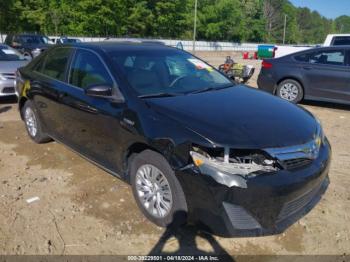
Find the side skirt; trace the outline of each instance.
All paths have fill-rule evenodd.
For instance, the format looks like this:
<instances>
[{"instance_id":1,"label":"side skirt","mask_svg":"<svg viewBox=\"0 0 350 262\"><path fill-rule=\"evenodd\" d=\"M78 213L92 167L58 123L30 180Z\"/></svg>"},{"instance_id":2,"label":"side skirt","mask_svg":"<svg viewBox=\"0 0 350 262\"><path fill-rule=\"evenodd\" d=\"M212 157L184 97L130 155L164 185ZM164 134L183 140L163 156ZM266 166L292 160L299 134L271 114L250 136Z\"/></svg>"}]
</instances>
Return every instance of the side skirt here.
<instances>
[{"instance_id":1,"label":"side skirt","mask_svg":"<svg viewBox=\"0 0 350 262\"><path fill-rule=\"evenodd\" d=\"M105 167L96 161L81 153L76 150L70 146L62 142L61 140L54 137L50 135L51 138L55 141L59 143L70 150L78 155L84 159L88 161L106 172L113 176L118 178L124 182L127 183L124 178L124 177L117 173Z\"/></svg>"}]
</instances>

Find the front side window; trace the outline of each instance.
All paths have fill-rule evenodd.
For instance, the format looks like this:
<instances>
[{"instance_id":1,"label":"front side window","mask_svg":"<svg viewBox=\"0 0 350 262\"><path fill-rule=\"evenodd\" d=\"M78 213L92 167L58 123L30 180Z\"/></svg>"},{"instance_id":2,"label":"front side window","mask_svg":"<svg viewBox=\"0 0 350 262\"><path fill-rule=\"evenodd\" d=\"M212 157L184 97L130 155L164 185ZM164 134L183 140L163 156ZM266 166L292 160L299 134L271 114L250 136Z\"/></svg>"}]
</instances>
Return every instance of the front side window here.
<instances>
[{"instance_id":1,"label":"front side window","mask_svg":"<svg viewBox=\"0 0 350 262\"><path fill-rule=\"evenodd\" d=\"M194 57L190 54L179 50L167 49L159 50L136 50L110 51L108 55L116 65L124 74L130 85L140 96L165 93L169 93L178 95L203 91L209 89L217 89L234 85L230 80L217 71L212 67L204 62Z\"/></svg>"},{"instance_id":2,"label":"front side window","mask_svg":"<svg viewBox=\"0 0 350 262\"><path fill-rule=\"evenodd\" d=\"M57 48L47 53L45 64L41 72L45 75L51 78L58 79L56 80L64 81L65 79L66 70L69 59L72 51L71 48Z\"/></svg>"},{"instance_id":3,"label":"front side window","mask_svg":"<svg viewBox=\"0 0 350 262\"><path fill-rule=\"evenodd\" d=\"M48 37L39 35L24 35L19 37L18 36L18 41L25 44L49 44L50 41L49 41Z\"/></svg>"},{"instance_id":4,"label":"front side window","mask_svg":"<svg viewBox=\"0 0 350 262\"><path fill-rule=\"evenodd\" d=\"M113 85L113 81L109 74L104 65L98 57L97 55L89 51L83 50L78 50L76 54L75 58L71 67L70 77L69 81L71 85L85 89L91 86L100 85L106 85L111 86Z\"/></svg>"},{"instance_id":5,"label":"front side window","mask_svg":"<svg viewBox=\"0 0 350 262\"><path fill-rule=\"evenodd\" d=\"M314 53L310 56L309 61L310 63L317 64L337 65L344 65L345 59L345 52L342 50L332 50L328 51L323 51Z\"/></svg>"}]
</instances>

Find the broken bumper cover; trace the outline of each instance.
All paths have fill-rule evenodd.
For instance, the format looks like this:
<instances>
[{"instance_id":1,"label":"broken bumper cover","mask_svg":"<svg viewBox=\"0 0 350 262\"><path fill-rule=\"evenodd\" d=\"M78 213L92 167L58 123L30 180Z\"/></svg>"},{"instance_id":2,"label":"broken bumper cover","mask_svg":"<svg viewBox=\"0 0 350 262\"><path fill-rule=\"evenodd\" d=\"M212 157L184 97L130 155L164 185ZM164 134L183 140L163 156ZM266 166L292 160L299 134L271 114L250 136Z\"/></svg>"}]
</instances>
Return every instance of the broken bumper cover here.
<instances>
[{"instance_id":1,"label":"broken bumper cover","mask_svg":"<svg viewBox=\"0 0 350 262\"><path fill-rule=\"evenodd\" d=\"M272 174L260 175L248 178L232 175L232 182L230 187L217 182L212 175L200 173L195 167L176 172L178 177L184 189L189 210L189 221L197 224L205 230L221 236L253 236L277 234L282 232L312 209L318 202L329 184L328 173L330 162L331 150L328 141L321 148L318 157L306 166L292 170L280 170Z\"/></svg>"}]
</instances>

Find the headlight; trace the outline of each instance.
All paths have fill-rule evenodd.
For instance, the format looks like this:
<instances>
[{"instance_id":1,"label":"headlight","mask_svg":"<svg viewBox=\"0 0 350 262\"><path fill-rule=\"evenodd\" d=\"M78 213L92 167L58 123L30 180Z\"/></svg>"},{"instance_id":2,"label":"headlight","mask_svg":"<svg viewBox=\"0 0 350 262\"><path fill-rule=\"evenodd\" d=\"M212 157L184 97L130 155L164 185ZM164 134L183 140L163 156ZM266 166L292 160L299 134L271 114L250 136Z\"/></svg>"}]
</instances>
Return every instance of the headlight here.
<instances>
[{"instance_id":1,"label":"headlight","mask_svg":"<svg viewBox=\"0 0 350 262\"><path fill-rule=\"evenodd\" d=\"M0 74L0 80L7 80L7 79L4 75Z\"/></svg>"},{"instance_id":2,"label":"headlight","mask_svg":"<svg viewBox=\"0 0 350 262\"><path fill-rule=\"evenodd\" d=\"M31 52L34 57L35 57L41 54L41 49L37 48L33 50L31 51L33 52Z\"/></svg>"},{"instance_id":3,"label":"headlight","mask_svg":"<svg viewBox=\"0 0 350 262\"><path fill-rule=\"evenodd\" d=\"M223 156L212 156L203 150L195 146L190 153L194 163L200 170L205 172L206 169L215 169L221 172L228 174L233 174L245 176L253 174L257 175L258 174L272 172L279 170L274 160L267 159L263 154L256 153L254 152L234 155L234 151L232 155L229 149L223 150Z\"/></svg>"}]
</instances>

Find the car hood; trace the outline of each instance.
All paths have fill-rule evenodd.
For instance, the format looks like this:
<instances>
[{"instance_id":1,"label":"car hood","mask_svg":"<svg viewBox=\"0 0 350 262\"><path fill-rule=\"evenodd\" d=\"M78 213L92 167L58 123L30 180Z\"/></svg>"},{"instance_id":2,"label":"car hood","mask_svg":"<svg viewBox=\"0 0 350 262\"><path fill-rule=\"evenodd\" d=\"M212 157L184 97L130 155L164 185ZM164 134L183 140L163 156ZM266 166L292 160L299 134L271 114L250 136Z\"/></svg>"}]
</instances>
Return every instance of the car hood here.
<instances>
[{"instance_id":1,"label":"car hood","mask_svg":"<svg viewBox=\"0 0 350 262\"><path fill-rule=\"evenodd\" d=\"M0 73L15 73L16 70L21 67L25 66L28 62L29 61L23 60L21 61L0 61Z\"/></svg>"},{"instance_id":2,"label":"car hood","mask_svg":"<svg viewBox=\"0 0 350 262\"><path fill-rule=\"evenodd\" d=\"M161 114L165 115L194 132L204 137L212 143L218 146L228 146L241 149L248 148L253 149L289 146L303 144L312 140L316 131L318 123L310 113L300 107L261 91L241 85L225 89L196 94L185 95L181 96L162 98L153 98L147 99L147 103L156 111Z\"/></svg>"}]
</instances>

